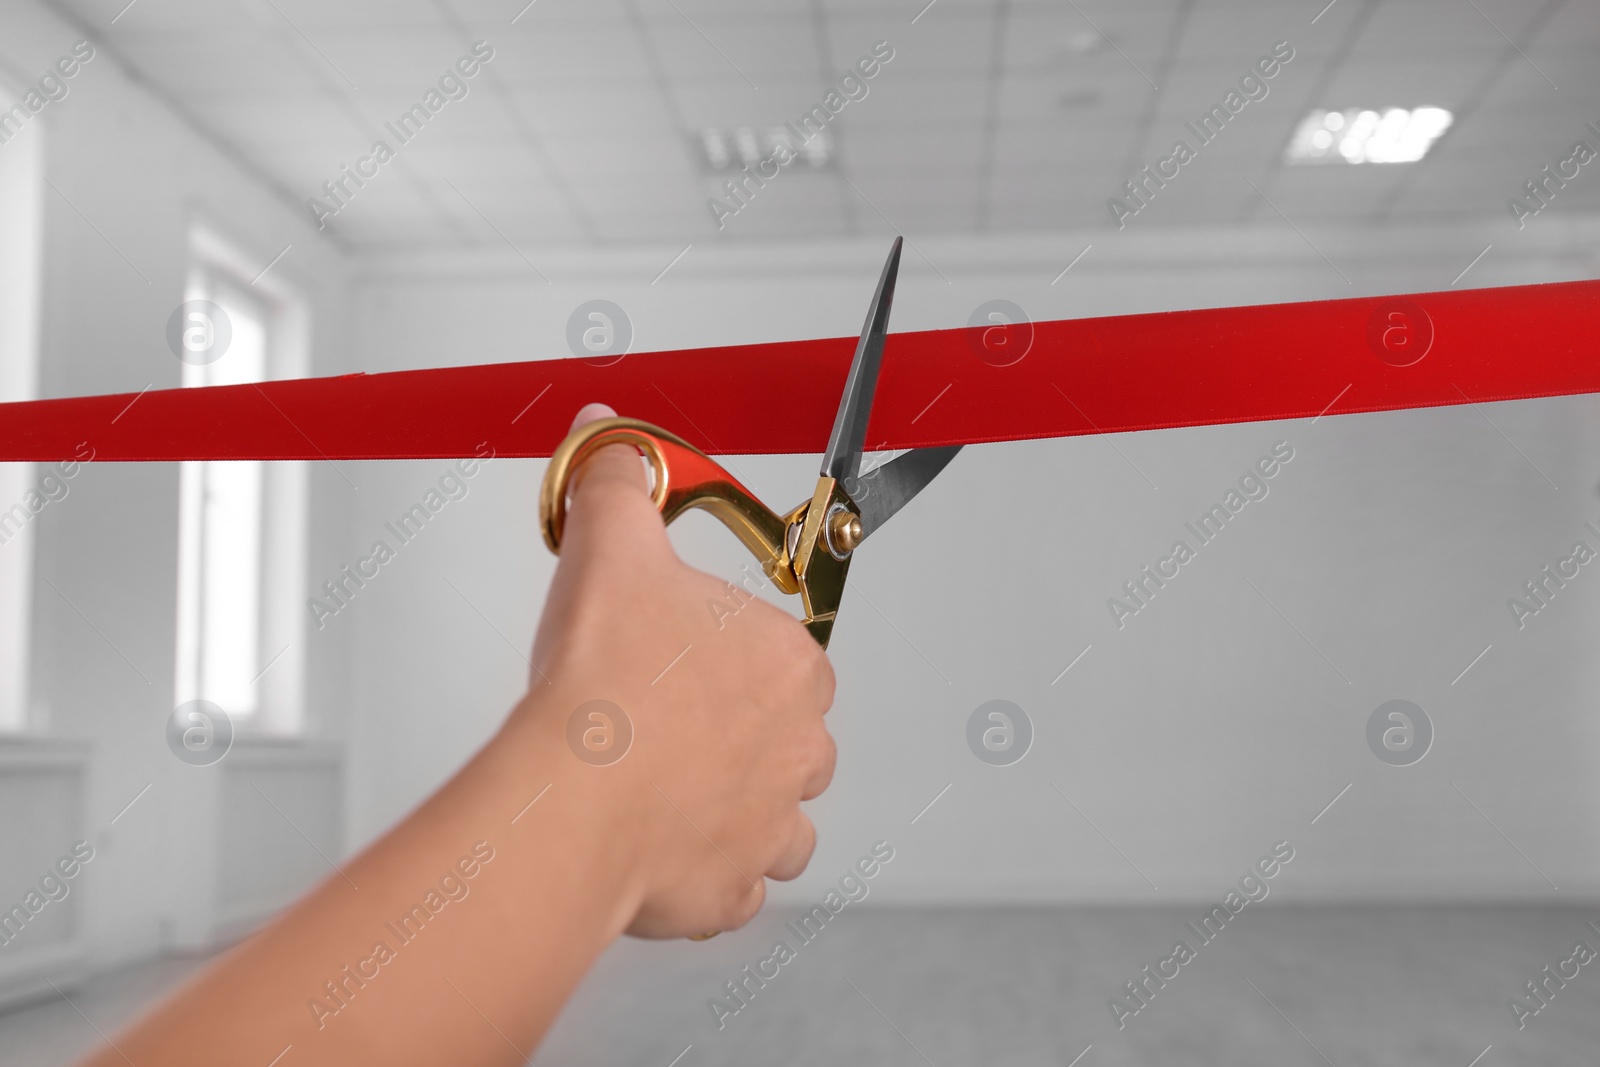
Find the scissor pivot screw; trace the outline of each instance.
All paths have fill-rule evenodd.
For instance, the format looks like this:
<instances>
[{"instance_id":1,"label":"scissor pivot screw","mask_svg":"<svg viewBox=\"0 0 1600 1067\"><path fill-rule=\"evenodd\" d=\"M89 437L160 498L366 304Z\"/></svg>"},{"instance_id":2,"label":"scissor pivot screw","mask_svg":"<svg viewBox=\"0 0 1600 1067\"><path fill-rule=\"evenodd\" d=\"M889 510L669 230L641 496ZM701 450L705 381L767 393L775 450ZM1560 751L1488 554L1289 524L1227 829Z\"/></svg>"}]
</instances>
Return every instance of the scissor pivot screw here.
<instances>
[{"instance_id":1,"label":"scissor pivot screw","mask_svg":"<svg viewBox=\"0 0 1600 1067\"><path fill-rule=\"evenodd\" d=\"M837 504L830 512L826 524L826 539L831 553L838 559L842 559L849 555L860 544L864 537L860 516Z\"/></svg>"}]
</instances>

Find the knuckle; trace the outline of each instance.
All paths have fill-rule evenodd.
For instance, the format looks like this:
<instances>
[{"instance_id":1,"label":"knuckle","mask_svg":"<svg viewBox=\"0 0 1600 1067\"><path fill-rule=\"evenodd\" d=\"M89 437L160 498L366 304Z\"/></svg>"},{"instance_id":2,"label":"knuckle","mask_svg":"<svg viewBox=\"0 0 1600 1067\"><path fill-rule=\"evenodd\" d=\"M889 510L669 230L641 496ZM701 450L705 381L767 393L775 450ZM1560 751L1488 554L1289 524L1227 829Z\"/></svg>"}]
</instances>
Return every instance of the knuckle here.
<instances>
[{"instance_id":1,"label":"knuckle","mask_svg":"<svg viewBox=\"0 0 1600 1067\"><path fill-rule=\"evenodd\" d=\"M802 757L800 761L802 771L809 780L828 768L835 758L835 743L830 733L818 723L816 728L808 731L801 749Z\"/></svg>"},{"instance_id":2,"label":"knuckle","mask_svg":"<svg viewBox=\"0 0 1600 1067\"><path fill-rule=\"evenodd\" d=\"M835 775L837 759L837 746L831 736L824 731L821 739L816 743L801 769L801 801L813 800L827 790Z\"/></svg>"},{"instance_id":3,"label":"knuckle","mask_svg":"<svg viewBox=\"0 0 1600 1067\"><path fill-rule=\"evenodd\" d=\"M747 924L759 913L765 902L766 896L766 883L764 879L759 879L751 886L740 883L744 890L732 907L725 929L734 930L741 928Z\"/></svg>"},{"instance_id":4,"label":"knuckle","mask_svg":"<svg viewBox=\"0 0 1600 1067\"><path fill-rule=\"evenodd\" d=\"M785 636L781 649L783 662L787 664L790 674L786 680L798 691L808 695L815 694L824 708L831 705L835 689L835 677L832 665L823 649L804 627L786 619Z\"/></svg>"},{"instance_id":5,"label":"knuckle","mask_svg":"<svg viewBox=\"0 0 1600 1067\"><path fill-rule=\"evenodd\" d=\"M817 771L830 777L837 762L837 742L825 728L821 737L819 757L817 763Z\"/></svg>"},{"instance_id":6,"label":"knuckle","mask_svg":"<svg viewBox=\"0 0 1600 1067\"><path fill-rule=\"evenodd\" d=\"M789 840L785 842L781 853L775 857L769 870L768 877L777 881L791 881L799 877L808 866L816 848L817 836L815 824L801 812L796 819Z\"/></svg>"},{"instance_id":7,"label":"knuckle","mask_svg":"<svg viewBox=\"0 0 1600 1067\"><path fill-rule=\"evenodd\" d=\"M819 646L814 646L814 653L816 660L814 669L818 687L819 697L823 711L832 706L835 698L837 679L831 662Z\"/></svg>"},{"instance_id":8,"label":"knuckle","mask_svg":"<svg viewBox=\"0 0 1600 1067\"><path fill-rule=\"evenodd\" d=\"M802 625L776 608L771 608L771 615L763 613L771 628L762 636L762 640L774 653L767 661L778 675L777 681L791 688L801 684L815 669L815 658L821 650Z\"/></svg>"},{"instance_id":9,"label":"knuckle","mask_svg":"<svg viewBox=\"0 0 1600 1067\"><path fill-rule=\"evenodd\" d=\"M799 817L799 823L798 836L801 847L796 850L797 858L796 876L805 869L815 851L817 843L817 834L815 823L802 812Z\"/></svg>"},{"instance_id":10,"label":"knuckle","mask_svg":"<svg viewBox=\"0 0 1600 1067\"><path fill-rule=\"evenodd\" d=\"M785 654L785 658L793 662L802 662L810 650L807 645L815 649L816 644L802 624L785 613L774 608L771 617L774 627L781 632L774 635L777 643Z\"/></svg>"}]
</instances>

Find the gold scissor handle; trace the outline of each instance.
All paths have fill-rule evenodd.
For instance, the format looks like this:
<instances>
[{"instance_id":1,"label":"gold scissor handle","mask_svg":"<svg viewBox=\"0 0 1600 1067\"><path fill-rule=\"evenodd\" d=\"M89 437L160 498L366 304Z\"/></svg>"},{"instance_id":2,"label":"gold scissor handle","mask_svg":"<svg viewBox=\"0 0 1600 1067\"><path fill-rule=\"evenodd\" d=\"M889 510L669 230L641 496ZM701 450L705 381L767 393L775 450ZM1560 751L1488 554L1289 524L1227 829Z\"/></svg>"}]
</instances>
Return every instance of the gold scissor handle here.
<instances>
[{"instance_id":1,"label":"gold scissor handle","mask_svg":"<svg viewBox=\"0 0 1600 1067\"><path fill-rule=\"evenodd\" d=\"M541 524L546 545L559 556L566 517L568 488L577 468L600 448L616 444L631 446L644 454L654 474L652 500L667 524L691 507L706 510L728 527L760 562L766 574L783 593L802 595L806 628L825 649L829 640L854 542L845 538L857 511L842 487L833 478L821 478L812 499L782 516L771 511L715 461L676 435L640 420L614 417L593 421L574 431L554 450L540 493ZM838 525L836 535L824 527L827 522Z\"/></svg>"},{"instance_id":2,"label":"gold scissor handle","mask_svg":"<svg viewBox=\"0 0 1600 1067\"><path fill-rule=\"evenodd\" d=\"M599 449L616 443L635 447L645 456L655 474L651 498L668 524L689 508L705 509L727 526L762 564L766 573L788 594L798 591L788 560L786 544L789 523L760 502L741 483L701 451L670 432L633 418L613 417L590 422L569 435L554 452L540 492L541 523L546 544L558 556L566 517L568 486L578 467Z\"/></svg>"}]
</instances>

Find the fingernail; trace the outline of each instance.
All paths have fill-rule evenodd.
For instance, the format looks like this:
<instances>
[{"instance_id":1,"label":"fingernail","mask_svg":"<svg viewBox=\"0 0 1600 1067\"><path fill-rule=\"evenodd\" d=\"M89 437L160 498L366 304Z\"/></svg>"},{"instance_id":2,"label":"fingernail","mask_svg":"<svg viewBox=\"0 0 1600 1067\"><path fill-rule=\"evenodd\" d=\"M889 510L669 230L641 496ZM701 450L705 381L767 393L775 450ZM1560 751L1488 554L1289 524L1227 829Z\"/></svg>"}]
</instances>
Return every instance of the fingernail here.
<instances>
[{"instance_id":1,"label":"fingernail","mask_svg":"<svg viewBox=\"0 0 1600 1067\"><path fill-rule=\"evenodd\" d=\"M608 405L601 403L591 403L586 405L577 413L570 429L575 430L591 422L604 418L615 417L617 413Z\"/></svg>"}]
</instances>

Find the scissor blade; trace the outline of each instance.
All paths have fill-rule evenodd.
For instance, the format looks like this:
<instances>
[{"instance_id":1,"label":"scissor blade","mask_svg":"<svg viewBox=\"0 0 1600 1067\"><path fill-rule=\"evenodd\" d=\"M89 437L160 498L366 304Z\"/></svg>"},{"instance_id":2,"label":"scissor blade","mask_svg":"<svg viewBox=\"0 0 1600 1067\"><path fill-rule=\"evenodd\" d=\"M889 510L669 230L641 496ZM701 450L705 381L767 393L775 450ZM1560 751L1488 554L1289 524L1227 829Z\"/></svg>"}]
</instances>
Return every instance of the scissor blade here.
<instances>
[{"instance_id":1,"label":"scissor blade","mask_svg":"<svg viewBox=\"0 0 1600 1067\"><path fill-rule=\"evenodd\" d=\"M917 449L902 455L853 480L847 487L860 513L864 540L886 522L933 480L949 463L963 446L955 445Z\"/></svg>"},{"instance_id":2,"label":"scissor blade","mask_svg":"<svg viewBox=\"0 0 1600 1067\"><path fill-rule=\"evenodd\" d=\"M882 273L853 359L821 469L821 475L842 481L853 478L859 473L862 452L882 357L903 241L901 237L896 237Z\"/></svg>"}]
</instances>

